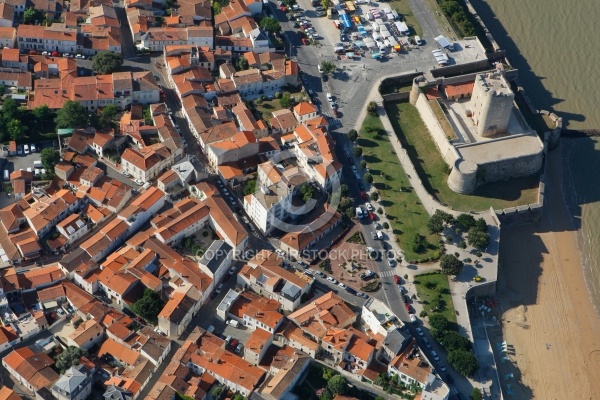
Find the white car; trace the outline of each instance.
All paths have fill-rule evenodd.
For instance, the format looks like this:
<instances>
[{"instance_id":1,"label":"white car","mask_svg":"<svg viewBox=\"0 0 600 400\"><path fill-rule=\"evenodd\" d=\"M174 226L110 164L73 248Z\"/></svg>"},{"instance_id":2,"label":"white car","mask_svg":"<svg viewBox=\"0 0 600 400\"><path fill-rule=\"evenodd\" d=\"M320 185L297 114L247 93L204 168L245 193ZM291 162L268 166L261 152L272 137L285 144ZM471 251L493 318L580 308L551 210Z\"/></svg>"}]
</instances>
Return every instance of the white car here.
<instances>
[{"instance_id":1,"label":"white car","mask_svg":"<svg viewBox=\"0 0 600 400\"><path fill-rule=\"evenodd\" d=\"M346 289L347 286L343 283L339 282L341 283L338 283L338 286L343 289Z\"/></svg>"},{"instance_id":2,"label":"white car","mask_svg":"<svg viewBox=\"0 0 600 400\"><path fill-rule=\"evenodd\" d=\"M368 211L372 212L373 210L374 212L374 208L370 203L366 203L365 205Z\"/></svg>"},{"instance_id":3,"label":"white car","mask_svg":"<svg viewBox=\"0 0 600 400\"><path fill-rule=\"evenodd\" d=\"M135 183L139 185L143 185L143 182L139 179L135 179Z\"/></svg>"},{"instance_id":4,"label":"white car","mask_svg":"<svg viewBox=\"0 0 600 400\"><path fill-rule=\"evenodd\" d=\"M419 327L417 327L416 330L419 335L420 336L424 336L424 334L423 330Z\"/></svg>"},{"instance_id":5,"label":"white car","mask_svg":"<svg viewBox=\"0 0 600 400\"><path fill-rule=\"evenodd\" d=\"M30 153L30 149L28 144L25 144L24 147L24 154L28 154Z\"/></svg>"},{"instance_id":6,"label":"white car","mask_svg":"<svg viewBox=\"0 0 600 400\"><path fill-rule=\"evenodd\" d=\"M411 322L415 322L417 321L417 317L413 314L409 314L409 319L410 317Z\"/></svg>"},{"instance_id":7,"label":"white car","mask_svg":"<svg viewBox=\"0 0 600 400\"><path fill-rule=\"evenodd\" d=\"M323 71L323 70L320 64L319 63L318 68L319 73L321 73L322 75Z\"/></svg>"},{"instance_id":8,"label":"white car","mask_svg":"<svg viewBox=\"0 0 600 400\"><path fill-rule=\"evenodd\" d=\"M327 280L332 283L335 284L339 283L337 281L337 280L332 277L327 277Z\"/></svg>"},{"instance_id":9,"label":"white car","mask_svg":"<svg viewBox=\"0 0 600 400\"><path fill-rule=\"evenodd\" d=\"M35 144L31 144L30 147L31 152L33 153L37 151L36 148Z\"/></svg>"}]
</instances>

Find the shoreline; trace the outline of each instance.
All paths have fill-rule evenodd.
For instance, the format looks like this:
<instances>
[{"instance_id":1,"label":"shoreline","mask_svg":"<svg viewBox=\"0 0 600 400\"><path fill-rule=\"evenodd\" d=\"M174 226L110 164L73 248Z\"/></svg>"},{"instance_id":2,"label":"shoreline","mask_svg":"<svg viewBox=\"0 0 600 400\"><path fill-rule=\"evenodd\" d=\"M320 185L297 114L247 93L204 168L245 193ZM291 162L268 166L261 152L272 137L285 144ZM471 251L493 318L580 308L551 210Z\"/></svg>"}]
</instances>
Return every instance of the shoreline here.
<instances>
[{"instance_id":1,"label":"shoreline","mask_svg":"<svg viewBox=\"0 0 600 400\"><path fill-rule=\"evenodd\" d=\"M596 288L592 275L592 262L586 251L586 240L587 238L585 228L586 223L583 218L583 209L580 205L580 196L576 187L572 169L571 158L574 145L573 140L589 137L588 135L577 135L561 139L561 144L565 147L560 149L563 166L566 162L566 168L562 168L561 190L563 194L563 199L564 205L569 212L570 219L574 229L576 238L576 243L580 258L582 272L590 300L597 317L600 318L599 307L600 309L600 288ZM591 135L592 137L600 135Z\"/></svg>"},{"instance_id":2,"label":"shoreline","mask_svg":"<svg viewBox=\"0 0 600 400\"><path fill-rule=\"evenodd\" d=\"M510 363L499 368L514 368L515 376L520 373L520 378L512 382L501 382L505 385L511 383L517 398L561 399L565 398L594 399L600 391L600 382L595 374L600 366L600 322L586 283L583 254L578 241L582 234L571 208L565 201L565 179L570 174L564 167L564 152L570 151L572 143L561 142L561 147L549 153L548 158L546 202L542 220L537 223L507 228L502 233L502 264L500 271L497 296L500 302L502 314L502 339L514 346L515 354L510 355Z\"/></svg>"}]
</instances>

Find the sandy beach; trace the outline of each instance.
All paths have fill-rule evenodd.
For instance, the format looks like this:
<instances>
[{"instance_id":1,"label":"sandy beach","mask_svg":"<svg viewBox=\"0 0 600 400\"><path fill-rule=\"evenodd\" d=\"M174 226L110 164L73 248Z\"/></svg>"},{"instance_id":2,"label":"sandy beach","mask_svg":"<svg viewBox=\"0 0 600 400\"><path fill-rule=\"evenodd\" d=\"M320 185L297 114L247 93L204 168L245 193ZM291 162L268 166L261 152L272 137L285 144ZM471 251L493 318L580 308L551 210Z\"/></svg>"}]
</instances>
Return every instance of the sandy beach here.
<instances>
[{"instance_id":1,"label":"sandy beach","mask_svg":"<svg viewBox=\"0 0 600 400\"><path fill-rule=\"evenodd\" d=\"M597 316L586 288L579 250L577 246L578 234L573 225L561 192L561 148L550 152L547 174L549 179L546 186L546 205L543 219L539 224L502 229L501 260L498 289L498 296L503 312L503 338L514 347L515 354L509 356L521 374L521 385L511 384L517 398L554 399L600 399L600 320Z\"/></svg>"}]
</instances>

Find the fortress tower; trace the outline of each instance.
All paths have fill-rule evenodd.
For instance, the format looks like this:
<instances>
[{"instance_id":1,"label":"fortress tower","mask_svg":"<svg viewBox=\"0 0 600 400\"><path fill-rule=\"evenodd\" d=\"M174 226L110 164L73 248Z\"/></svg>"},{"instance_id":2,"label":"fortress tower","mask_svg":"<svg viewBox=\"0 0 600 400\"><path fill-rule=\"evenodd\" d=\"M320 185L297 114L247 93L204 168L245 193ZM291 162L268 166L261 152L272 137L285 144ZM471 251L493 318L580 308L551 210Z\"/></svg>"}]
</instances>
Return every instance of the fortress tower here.
<instances>
[{"instance_id":1,"label":"fortress tower","mask_svg":"<svg viewBox=\"0 0 600 400\"><path fill-rule=\"evenodd\" d=\"M483 137L492 137L496 135L506 133L513 105L514 95L508 83L504 77L502 69L498 69L496 72L477 75L474 85L470 105L472 113L473 122L477 127L477 134Z\"/></svg>"}]
</instances>

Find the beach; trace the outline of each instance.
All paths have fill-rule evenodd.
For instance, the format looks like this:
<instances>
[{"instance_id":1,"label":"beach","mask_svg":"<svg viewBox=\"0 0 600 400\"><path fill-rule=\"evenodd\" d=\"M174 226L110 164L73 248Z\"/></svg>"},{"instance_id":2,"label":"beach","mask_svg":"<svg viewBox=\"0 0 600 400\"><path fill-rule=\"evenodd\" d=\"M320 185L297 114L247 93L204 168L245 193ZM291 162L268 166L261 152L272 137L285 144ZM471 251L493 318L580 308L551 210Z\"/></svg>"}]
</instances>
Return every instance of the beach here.
<instances>
[{"instance_id":1,"label":"beach","mask_svg":"<svg viewBox=\"0 0 600 400\"><path fill-rule=\"evenodd\" d=\"M600 367L600 321L593 306L584 277L580 248L582 237L577 223L573 224L572 211L565 205L563 191L568 191L569 170L565 168L564 147L572 144L564 141L559 148L549 153L547 171L546 195L543 219L539 223L502 229L498 294L503 313L502 320L503 339L510 345L514 345L514 354L509 357L522 375L520 384L512 383L516 398L556 399L600 399L600 380L597 372Z\"/></svg>"}]
</instances>

